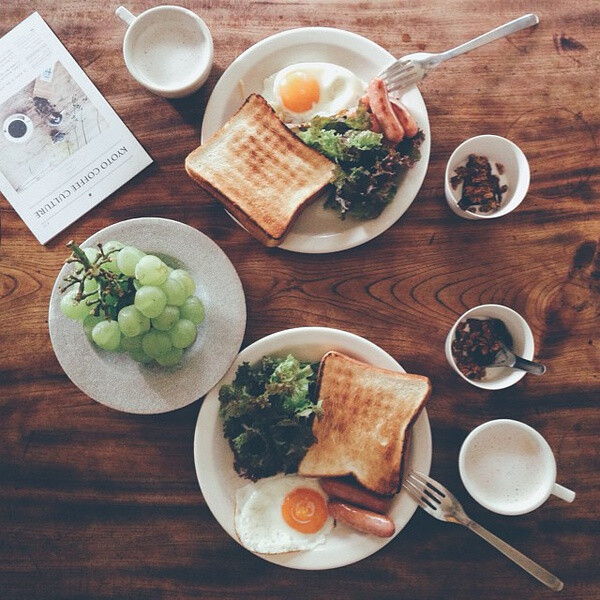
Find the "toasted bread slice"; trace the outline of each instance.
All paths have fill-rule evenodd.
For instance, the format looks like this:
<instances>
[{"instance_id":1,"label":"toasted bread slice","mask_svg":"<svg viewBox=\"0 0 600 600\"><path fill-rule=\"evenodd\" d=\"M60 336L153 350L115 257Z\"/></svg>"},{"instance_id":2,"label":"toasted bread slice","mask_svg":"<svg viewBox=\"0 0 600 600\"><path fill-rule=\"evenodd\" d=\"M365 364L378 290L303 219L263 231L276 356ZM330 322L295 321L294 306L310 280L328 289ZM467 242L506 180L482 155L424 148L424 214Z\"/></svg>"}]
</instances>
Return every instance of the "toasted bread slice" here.
<instances>
[{"instance_id":1,"label":"toasted bread slice","mask_svg":"<svg viewBox=\"0 0 600 600\"><path fill-rule=\"evenodd\" d=\"M363 363L340 353L332 351L324 356L321 362L317 382L318 399L322 401L323 415L314 421L313 432L317 440L309 449L299 466L299 475L325 477L352 475L363 487L380 494L390 495L399 491L404 458L407 452L410 430L431 393L431 383L427 377L388 370Z\"/></svg>"},{"instance_id":2,"label":"toasted bread slice","mask_svg":"<svg viewBox=\"0 0 600 600\"><path fill-rule=\"evenodd\" d=\"M224 204L227 210L255 237L267 246L279 245L303 207L313 199L331 181L334 165L329 159L306 145L287 128L261 96L252 94L236 114L206 143L189 154L184 164L189 175Z\"/></svg>"}]
</instances>

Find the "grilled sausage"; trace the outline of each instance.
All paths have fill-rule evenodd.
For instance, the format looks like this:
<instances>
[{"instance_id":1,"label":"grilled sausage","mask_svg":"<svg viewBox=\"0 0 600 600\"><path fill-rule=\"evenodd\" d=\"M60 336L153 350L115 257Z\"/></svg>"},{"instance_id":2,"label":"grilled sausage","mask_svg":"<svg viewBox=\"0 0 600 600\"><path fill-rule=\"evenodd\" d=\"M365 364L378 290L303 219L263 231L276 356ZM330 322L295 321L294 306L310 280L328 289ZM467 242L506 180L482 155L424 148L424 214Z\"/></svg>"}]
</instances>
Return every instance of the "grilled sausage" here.
<instances>
[{"instance_id":1,"label":"grilled sausage","mask_svg":"<svg viewBox=\"0 0 600 600\"><path fill-rule=\"evenodd\" d=\"M418 127L416 122L410 113L404 105L398 101L391 100L390 102L396 117L399 121L403 128L406 136L410 138L414 137L418 132Z\"/></svg>"},{"instance_id":2,"label":"grilled sausage","mask_svg":"<svg viewBox=\"0 0 600 600\"><path fill-rule=\"evenodd\" d=\"M389 517L348 504L336 501L329 501L328 506L329 514L336 520L364 533L371 534L380 537L391 537L395 532L395 524Z\"/></svg>"},{"instance_id":3,"label":"grilled sausage","mask_svg":"<svg viewBox=\"0 0 600 600\"><path fill-rule=\"evenodd\" d=\"M384 137L391 142L395 144L400 142L404 136L404 130L395 114L389 99L385 85L381 79L377 78L370 79L367 89L367 92L371 109L383 131Z\"/></svg>"},{"instance_id":4,"label":"grilled sausage","mask_svg":"<svg viewBox=\"0 0 600 600\"><path fill-rule=\"evenodd\" d=\"M358 485L353 484L339 478L321 478L320 483L322 488L328 496L335 498L356 506L368 509L381 514L386 514L390 508L391 498L376 494Z\"/></svg>"},{"instance_id":5,"label":"grilled sausage","mask_svg":"<svg viewBox=\"0 0 600 600\"><path fill-rule=\"evenodd\" d=\"M375 115L371 112L370 112L371 130L376 133L381 133L382 131L379 123ZM369 98L367 94L366 94L360 98L359 103L362 107L369 111L371 111Z\"/></svg>"},{"instance_id":6,"label":"grilled sausage","mask_svg":"<svg viewBox=\"0 0 600 600\"><path fill-rule=\"evenodd\" d=\"M371 130L375 132L376 133L380 133L382 132L381 127L377 119L374 114L370 113L371 126Z\"/></svg>"}]
</instances>

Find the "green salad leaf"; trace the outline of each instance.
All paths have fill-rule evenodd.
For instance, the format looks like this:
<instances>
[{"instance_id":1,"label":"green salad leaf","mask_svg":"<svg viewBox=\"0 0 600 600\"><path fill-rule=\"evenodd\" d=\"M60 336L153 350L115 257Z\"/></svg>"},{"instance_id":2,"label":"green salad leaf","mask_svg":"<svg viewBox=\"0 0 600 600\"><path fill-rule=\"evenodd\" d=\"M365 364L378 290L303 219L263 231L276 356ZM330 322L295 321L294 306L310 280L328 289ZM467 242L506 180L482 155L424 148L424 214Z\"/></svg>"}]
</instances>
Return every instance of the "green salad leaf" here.
<instances>
[{"instance_id":1,"label":"green salad leaf","mask_svg":"<svg viewBox=\"0 0 600 600\"><path fill-rule=\"evenodd\" d=\"M377 218L394 197L397 189L400 176L407 168L411 168L420 158L419 146L424 138L423 132L419 131L414 138L404 140L395 146L390 146L385 140L383 135L371 130L371 118L369 112L361 105L353 113L343 113L330 117L316 116L307 123L299 127L296 133L303 142L319 151L337 164L333 192L325 203L326 207L336 210L342 220L349 216L361 220L365 220Z\"/></svg>"},{"instance_id":2,"label":"green salad leaf","mask_svg":"<svg viewBox=\"0 0 600 600\"><path fill-rule=\"evenodd\" d=\"M314 440L312 425L314 415L320 413L320 407L311 400L318 365L300 361L291 355L284 358L266 356L254 366L245 361L238 368L234 381L221 387L219 392L220 410L224 433L234 453L234 467L241 476L254 480L283 472L295 472L299 463Z\"/></svg>"}]
</instances>

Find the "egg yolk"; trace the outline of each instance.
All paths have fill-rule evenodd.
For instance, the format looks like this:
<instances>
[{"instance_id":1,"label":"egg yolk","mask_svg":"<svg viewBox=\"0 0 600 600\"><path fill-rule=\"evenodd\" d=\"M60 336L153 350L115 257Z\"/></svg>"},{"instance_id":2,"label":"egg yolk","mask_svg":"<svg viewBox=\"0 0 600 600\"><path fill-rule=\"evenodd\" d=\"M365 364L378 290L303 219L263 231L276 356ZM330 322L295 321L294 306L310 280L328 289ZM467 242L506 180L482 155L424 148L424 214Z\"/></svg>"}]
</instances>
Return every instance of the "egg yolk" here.
<instances>
[{"instance_id":1,"label":"egg yolk","mask_svg":"<svg viewBox=\"0 0 600 600\"><path fill-rule=\"evenodd\" d=\"M288 74L282 80L278 89L278 93L285 108L294 113L302 113L309 110L319 101L320 93L320 88L317 79L301 71L297 71Z\"/></svg>"},{"instance_id":2,"label":"egg yolk","mask_svg":"<svg viewBox=\"0 0 600 600\"><path fill-rule=\"evenodd\" d=\"M315 533L320 530L327 520L328 513L326 504L322 495L314 489L300 487L295 489L288 493L284 499L282 506L282 515L286 523L294 529L302 533Z\"/></svg>"}]
</instances>

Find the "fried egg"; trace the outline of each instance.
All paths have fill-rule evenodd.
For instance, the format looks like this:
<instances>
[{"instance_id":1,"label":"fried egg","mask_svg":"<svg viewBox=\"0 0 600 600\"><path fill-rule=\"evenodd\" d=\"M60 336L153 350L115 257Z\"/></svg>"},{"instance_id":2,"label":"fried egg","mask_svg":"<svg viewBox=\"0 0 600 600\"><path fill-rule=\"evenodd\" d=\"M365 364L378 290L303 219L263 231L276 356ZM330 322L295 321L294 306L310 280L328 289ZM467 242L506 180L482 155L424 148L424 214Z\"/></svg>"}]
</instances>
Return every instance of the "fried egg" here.
<instances>
[{"instance_id":1,"label":"fried egg","mask_svg":"<svg viewBox=\"0 0 600 600\"><path fill-rule=\"evenodd\" d=\"M236 532L241 543L248 549L257 553L272 554L312 549L324 543L333 526L333 519L329 516L326 502L327 498L316 480L295 475L277 475L247 485L239 489L236 495L235 524Z\"/></svg>"},{"instance_id":2,"label":"fried egg","mask_svg":"<svg viewBox=\"0 0 600 600\"><path fill-rule=\"evenodd\" d=\"M366 88L366 84L347 69L331 63L313 63L300 63L288 66L264 79L262 95L285 123L298 124L306 122L316 115L331 116L342 110L355 107Z\"/></svg>"}]
</instances>

